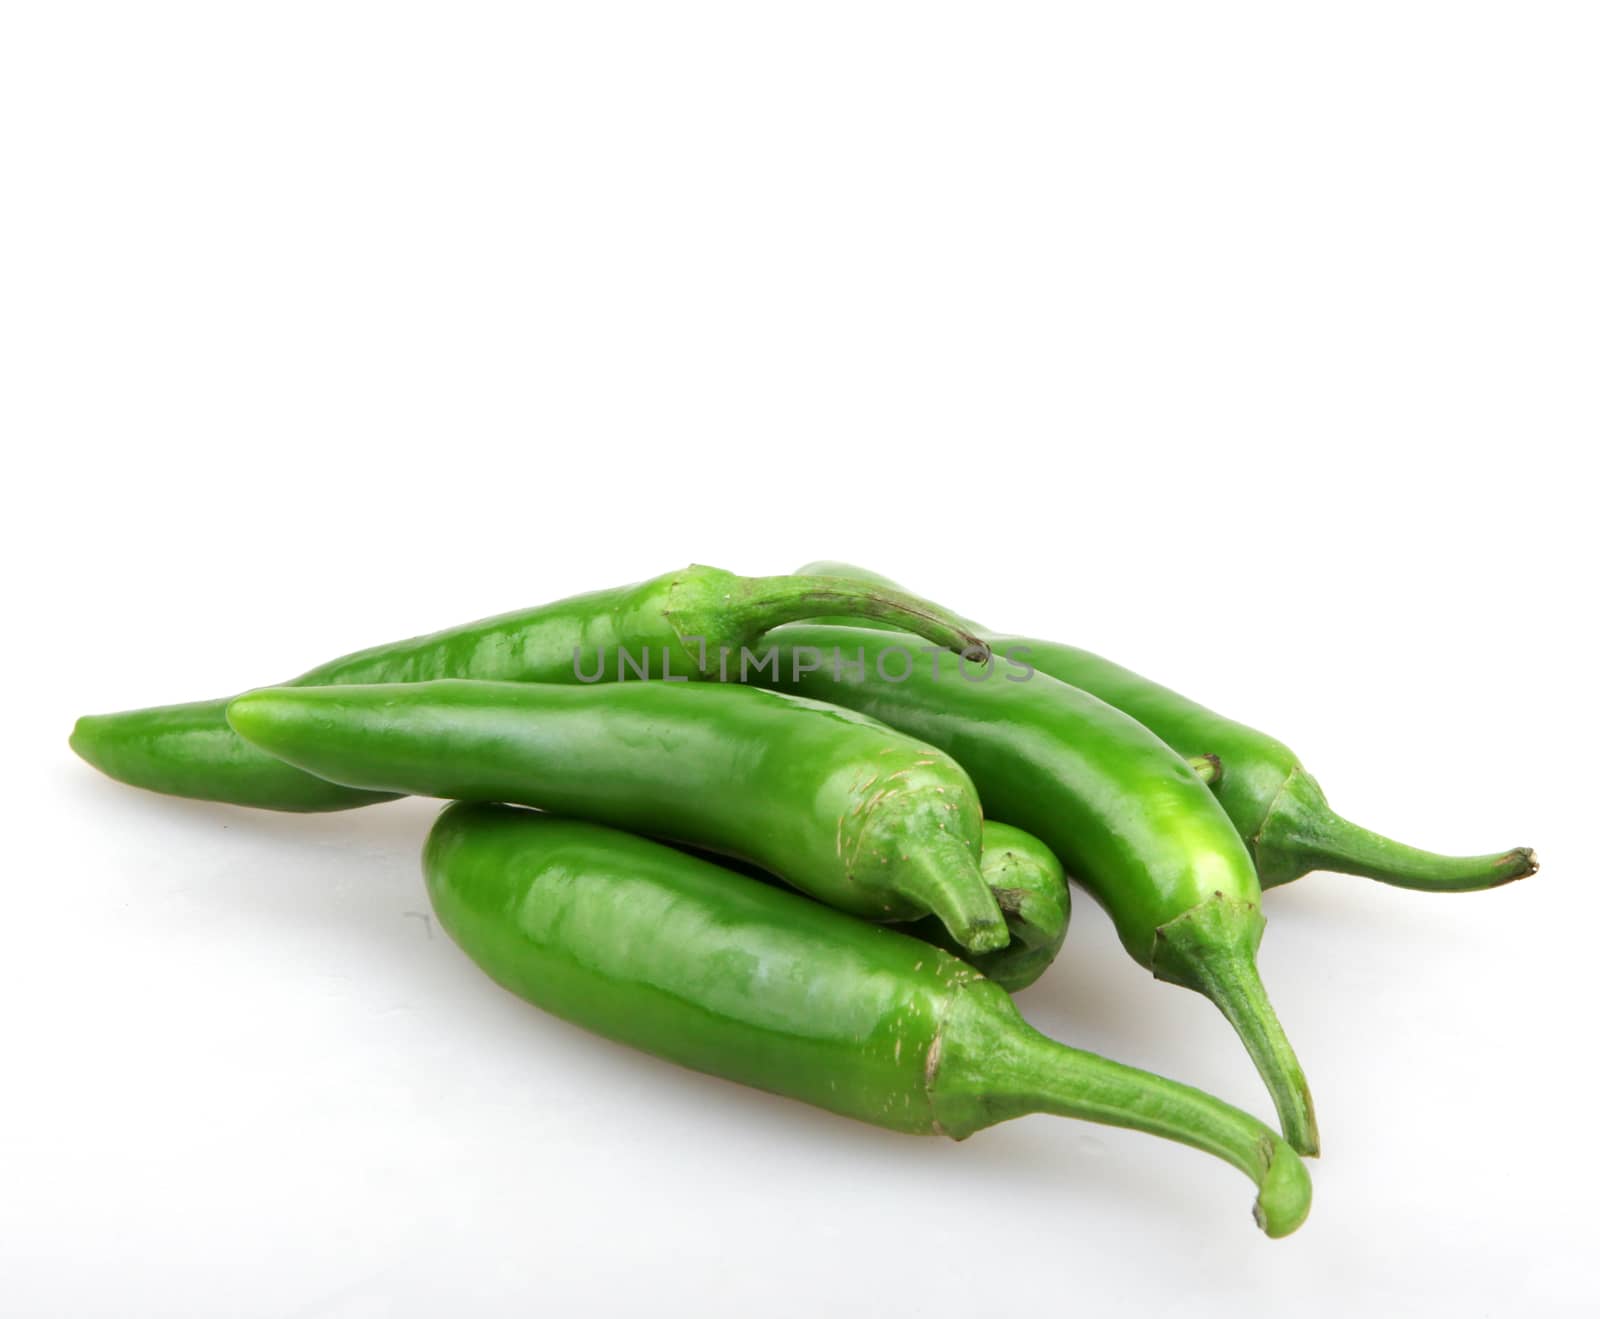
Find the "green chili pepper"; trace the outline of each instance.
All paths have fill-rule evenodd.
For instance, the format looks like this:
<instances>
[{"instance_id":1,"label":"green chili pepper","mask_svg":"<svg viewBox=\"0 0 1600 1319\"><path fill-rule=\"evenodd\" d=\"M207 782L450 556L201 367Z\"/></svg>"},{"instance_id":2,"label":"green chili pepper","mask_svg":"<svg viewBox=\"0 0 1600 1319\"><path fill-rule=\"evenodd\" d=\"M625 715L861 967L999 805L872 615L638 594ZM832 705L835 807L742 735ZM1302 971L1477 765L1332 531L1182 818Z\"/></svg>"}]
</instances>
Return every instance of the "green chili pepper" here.
<instances>
[{"instance_id":1,"label":"green chili pepper","mask_svg":"<svg viewBox=\"0 0 1600 1319\"><path fill-rule=\"evenodd\" d=\"M1534 850L1524 847L1473 857L1444 856L1393 841L1342 818L1329 807L1322 789L1287 746L1265 734L1224 717L1129 670L1079 648L1030 638L985 634L997 651L1020 656L1041 672L1090 693L1138 720L1182 754L1219 753L1228 773L1216 787L1219 800L1253 855L1263 888L1277 886L1319 869L1353 874L1421 891L1462 892L1486 889L1532 875L1539 868ZM849 565L816 563L801 571L849 577L892 588L887 579Z\"/></svg>"},{"instance_id":2,"label":"green chili pepper","mask_svg":"<svg viewBox=\"0 0 1600 1319\"><path fill-rule=\"evenodd\" d=\"M707 659L730 649L736 655L774 625L845 609L855 616L889 621L945 647L984 653L982 643L938 607L900 592L845 579L809 576L743 578L716 568L696 565L631 586L587 594L355 653L327 663L294 680L292 685L394 683L443 678L560 682L713 676ZM227 698L80 718L71 737L71 746L85 761L121 782L174 795L289 811L334 811L388 800L388 795L330 785L274 760L240 740L226 725Z\"/></svg>"},{"instance_id":3,"label":"green chili pepper","mask_svg":"<svg viewBox=\"0 0 1600 1319\"><path fill-rule=\"evenodd\" d=\"M961 948L938 921L930 917L904 926L904 931L960 956L1010 993L1031 986L1054 961L1064 943L1070 920L1070 897L1061 863L1041 841L1022 830L990 820L983 821L980 872L1004 915L1012 941L998 951L974 955Z\"/></svg>"},{"instance_id":4,"label":"green chili pepper","mask_svg":"<svg viewBox=\"0 0 1600 1319\"><path fill-rule=\"evenodd\" d=\"M943 951L627 833L504 807L457 804L440 815L423 855L428 888L439 921L473 961L506 988L565 1020L674 1062L896 1131L964 1137L1001 1121L1039 1111L1131 1128L1195 1146L1234 1165L1259 1185L1255 1219L1271 1237L1293 1232L1310 1208L1310 1177L1292 1150L1258 1121L1202 1092L1052 1041L1025 1024L1003 990Z\"/></svg>"},{"instance_id":5,"label":"green chili pepper","mask_svg":"<svg viewBox=\"0 0 1600 1319\"><path fill-rule=\"evenodd\" d=\"M768 686L855 709L949 753L972 776L989 816L1034 833L1110 913L1126 950L1157 977L1207 994L1235 1027L1272 1094L1286 1138L1302 1153L1317 1152L1316 1124L1305 1078L1261 984L1254 960L1263 927L1259 886L1249 855L1219 804L1188 763L1146 728L1093 696L997 657L982 667L914 655L904 635L858 628L794 624L773 632L767 640L778 646L774 670L745 675Z\"/></svg>"},{"instance_id":6,"label":"green chili pepper","mask_svg":"<svg viewBox=\"0 0 1600 1319\"><path fill-rule=\"evenodd\" d=\"M778 694L716 684L639 683L594 687L445 680L410 684L264 689L236 698L226 713L234 728L263 751L332 782L364 789L531 805L744 857L830 905L872 920L906 921L934 913L963 947L980 954L1004 947L1010 937L1000 910L979 869L982 810L969 777L948 756L855 713Z\"/></svg>"}]
</instances>

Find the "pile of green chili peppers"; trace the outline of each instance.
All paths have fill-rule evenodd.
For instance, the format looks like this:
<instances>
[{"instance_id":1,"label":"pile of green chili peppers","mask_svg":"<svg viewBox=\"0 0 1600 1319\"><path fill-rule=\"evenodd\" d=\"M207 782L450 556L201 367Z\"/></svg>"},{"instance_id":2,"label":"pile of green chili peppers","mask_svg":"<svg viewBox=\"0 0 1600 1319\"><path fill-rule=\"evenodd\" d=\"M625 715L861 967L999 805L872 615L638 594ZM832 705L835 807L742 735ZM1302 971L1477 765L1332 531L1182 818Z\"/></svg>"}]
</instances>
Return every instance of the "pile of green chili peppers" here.
<instances>
[{"instance_id":1,"label":"pile of green chili peppers","mask_svg":"<svg viewBox=\"0 0 1600 1319\"><path fill-rule=\"evenodd\" d=\"M700 566L344 656L285 683L230 698L81 718L70 742L81 758L122 782L168 794L292 812L336 811L414 794L451 799L423 847L425 881L439 920L474 962L509 990L557 1015L654 1054L895 1131L963 1137L1006 1119L1040 1111L1136 1129L1190 1145L1232 1163L1256 1183L1255 1220L1272 1237L1293 1232L1309 1212L1310 1182L1302 1158L1320 1152L1310 1087L1256 969L1262 890L1325 868L1415 889L1461 892L1501 885L1537 870L1531 849L1449 858L1398 844L1340 818L1288 747L1094 655L1067 645L993 633L868 571L822 562L788 576L750 578ZM1232 1024L1273 1099L1276 1129L1198 1090L1051 1040L1026 1025L1009 996L1041 976L1060 952L1070 916L1069 875L1108 911L1127 953L1158 978L1205 994Z\"/></svg>"}]
</instances>

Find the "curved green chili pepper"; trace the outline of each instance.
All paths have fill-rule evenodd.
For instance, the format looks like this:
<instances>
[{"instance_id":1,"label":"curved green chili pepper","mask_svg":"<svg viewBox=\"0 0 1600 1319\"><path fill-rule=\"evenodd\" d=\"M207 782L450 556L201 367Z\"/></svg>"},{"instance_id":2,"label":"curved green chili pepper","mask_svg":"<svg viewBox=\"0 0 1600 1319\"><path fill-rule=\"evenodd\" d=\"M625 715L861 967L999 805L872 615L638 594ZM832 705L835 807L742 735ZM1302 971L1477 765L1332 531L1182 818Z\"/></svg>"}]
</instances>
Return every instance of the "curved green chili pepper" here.
<instances>
[{"instance_id":1,"label":"curved green chili pepper","mask_svg":"<svg viewBox=\"0 0 1600 1319\"><path fill-rule=\"evenodd\" d=\"M1133 717L1183 754L1218 753L1228 772L1217 788L1218 798L1252 853L1263 888L1278 886L1318 869L1350 873L1418 891L1462 892L1492 888L1533 874L1539 869L1535 852L1527 847L1470 857L1439 855L1396 842L1342 818L1330 808L1320 786L1287 746L1263 733L1226 718L1170 690L1083 649L1032 638L984 634L1000 652L1020 656L1043 673L1088 692ZM854 578L886 587L894 585L884 578L846 564L818 563L801 570Z\"/></svg>"},{"instance_id":2,"label":"curved green chili pepper","mask_svg":"<svg viewBox=\"0 0 1600 1319\"><path fill-rule=\"evenodd\" d=\"M1199 1091L1052 1041L1025 1024L1002 989L943 951L643 839L604 828L502 807L458 804L443 812L424 848L426 882L439 922L475 963L505 988L569 1022L675 1062L896 1131L964 1137L1001 1121L1040 1111L1131 1128L1191 1145L1234 1164L1258 1185L1255 1221L1274 1238L1294 1231L1308 1213L1311 1190L1306 1168L1282 1140L1255 1119Z\"/></svg>"},{"instance_id":3,"label":"curved green chili pepper","mask_svg":"<svg viewBox=\"0 0 1600 1319\"><path fill-rule=\"evenodd\" d=\"M960 956L1010 993L1032 985L1054 961L1064 943L1070 921L1070 897L1061 863L1041 841L1020 829L985 819L982 829L981 873L1004 915L1012 940L1004 949L975 955L961 948L936 919L928 918L903 926L904 931Z\"/></svg>"},{"instance_id":4,"label":"curved green chili pepper","mask_svg":"<svg viewBox=\"0 0 1600 1319\"><path fill-rule=\"evenodd\" d=\"M973 778L989 816L1036 834L1111 915L1127 952L1158 977L1204 993L1236 1029L1273 1096L1286 1138L1302 1153L1316 1153L1318 1142L1309 1088L1258 976L1254 956L1263 928L1259 885L1249 856L1227 817L1188 762L1136 721L1086 693L997 657L979 669L912 653L905 635L859 628L793 624L766 639L777 648L776 676L764 670L747 676L775 688L856 709L950 754Z\"/></svg>"},{"instance_id":5,"label":"curved green chili pepper","mask_svg":"<svg viewBox=\"0 0 1600 1319\"><path fill-rule=\"evenodd\" d=\"M1006 946L1008 929L979 868L982 817L978 796L965 772L946 755L856 713L775 693L721 685L649 682L593 687L445 680L407 684L264 689L236 698L226 711L233 728L263 751L331 782L369 790L520 803L725 852L750 860L824 902L868 919L897 921L936 915L963 947L980 954Z\"/></svg>"},{"instance_id":6,"label":"curved green chili pepper","mask_svg":"<svg viewBox=\"0 0 1600 1319\"><path fill-rule=\"evenodd\" d=\"M561 682L712 676L706 661L724 649L738 653L774 625L846 609L854 616L889 621L945 647L985 653L981 642L944 610L899 591L851 580L810 575L749 578L697 564L635 585L587 594L351 654L328 662L292 681L292 685L410 682L441 678ZM329 785L270 758L240 740L226 725L227 698L80 718L69 741L79 756L115 780L169 794L279 810L304 812L347 809L389 799L387 795Z\"/></svg>"}]
</instances>

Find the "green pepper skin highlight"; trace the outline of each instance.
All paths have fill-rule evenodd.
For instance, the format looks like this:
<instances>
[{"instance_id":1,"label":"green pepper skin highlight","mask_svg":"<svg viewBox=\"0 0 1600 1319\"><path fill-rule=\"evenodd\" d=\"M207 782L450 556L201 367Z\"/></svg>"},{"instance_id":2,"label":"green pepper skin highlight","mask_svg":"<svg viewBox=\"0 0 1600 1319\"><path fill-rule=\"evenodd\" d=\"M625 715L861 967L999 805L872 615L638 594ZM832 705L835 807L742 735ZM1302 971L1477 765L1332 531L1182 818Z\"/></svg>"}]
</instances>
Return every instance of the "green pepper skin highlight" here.
<instances>
[{"instance_id":1,"label":"green pepper skin highlight","mask_svg":"<svg viewBox=\"0 0 1600 1319\"><path fill-rule=\"evenodd\" d=\"M443 680L402 684L264 689L236 698L226 713L235 730L263 751L328 781L372 791L518 803L724 852L751 861L824 902L870 920L909 921L934 913L962 946L978 954L1005 947L1010 933L979 868L982 816L977 792L965 772L945 754L856 713L770 692L713 684L649 682L595 686Z\"/></svg>"},{"instance_id":2,"label":"green pepper skin highlight","mask_svg":"<svg viewBox=\"0 0 1600 1319\"><path fill-rule=\"evenodd\" d=\"M631 586L594 592L358 652L325 663L287 684L308 686L412 682L448 678L575 683L640 676L708 677L720 647L738 653L774 625L847 608L852 616L886 620L951 649L983 651L982 642L936 606L898 591L852 580L813 576L741 577L720 569L696 565ZM172 795L295 812L342 810L388 800L388 796L323 783L252 748L234 735L226 721L227 698L79 718L69 742L83 760L123 783Z\"/></svg>"},{"instance_id":3,"label":"green pepper skin highlight","mask_svg":"<svg viewBox=\"0 0 1600 1319\"><path fill-rule=\"evenodd\" d=\"M1038 838L1012 826L985 819L982 831L981 874L1003 913L1012 941L1004 948L987 954L971 954L962 949L936 919L928 918L903 926L905 931L963 958L1002 988L1013 993L1032 985L1057 958L1070 925L1070 894L1060 861Z\"/></svg>"},{"instance_id":4,"label":"green pepper skin highlight","mask_svg":"<svg viewBox=\"0 0 1600 1319\"><path fill-rule=\"evenodd\" d=\"M1534 874L1539 866L1534 850L1526 847L1471 857L1441 855L1401 844L1344 819L1332 811L1320 786L1287 746L1266 734L1225 717L1123 667L1079 648L1040 639L983 633L998 653L1018 655L1043 673L1088 692L1133 717L1185 756L1217 753L1226 771L1216 786L1218 799L1252 853L1263 889L1281 885L1316 870L1336 870L1419 891L1462 892L1491 888ZM819 562L801 570L857 579L887 588L895 587L888 579L847 564Z\"/></svg>"},{"instance_id":5,"label":"green pepper skin highlight","mask_svg":"<svg viewBox=\"0 0 1600 1319\"><path fill-rule=\"evenodd\" d=\"M1309 1087L1257 974L1254 955L1264 927L1255 868L1236 831L1192 766L1148 729L1093 696L995 656L987 667L959 665L953 658L916 654L904 635L861 628L795 624L776 630L766 639L779 647L777 665L745 676L766 686L855 709L950 754L971 775L989 816L1035 834L1111 915L1127 953L1160 978L1209 996L1236 1029L1271 1093L1286 1137L1300 1153L1317 1153L1318 1140ZM979 682L959 675L964 668L988 676Z\"/></svg>"},{"instance_id":6,"label":"green pepper skin highlight","mask_svg":"<svg viewBox=\"0 0 1600 1319\"><path fill-rule=\"evenodd\" d=\"M630 834L500 806L460 803L444 811L426 843L423 869L439 922L474 962L505 988L564 1020L674 1062L895 1131L965 1138L979 1129L1029 1113L1046 1112L1145 1131L1204 1150L1238 1167L1259 1186L1255 1221L1274 1238L1294 1231L1309 1211L1311 1188L1305 1167L1283 1140L1255 1119L1197 1090L1054 1042L1025 1024L1002 989L943 951Z\"/></svg>"}]
</instances>

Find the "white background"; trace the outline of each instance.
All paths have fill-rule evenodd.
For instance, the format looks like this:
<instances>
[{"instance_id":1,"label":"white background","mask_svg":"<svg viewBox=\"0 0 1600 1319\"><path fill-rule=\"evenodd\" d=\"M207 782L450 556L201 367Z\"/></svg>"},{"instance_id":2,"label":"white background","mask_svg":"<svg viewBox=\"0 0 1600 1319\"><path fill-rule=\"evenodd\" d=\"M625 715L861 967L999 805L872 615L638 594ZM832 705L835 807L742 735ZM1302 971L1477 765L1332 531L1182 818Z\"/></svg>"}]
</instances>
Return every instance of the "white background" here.
<instances>
[{"instance_id":1,"label":"white background","mask_svg":"<svg viewBox=\"0 0 1600 1319\"><path fill-rule=\"evenodd\" d=\"M0 417L6 437L5 944L0 964L0 1311L17 1316L735 1315L1096 1315L1593 1313L1595 1208L1593 475L1600 331L1599 45L1593 5L355 5L88 5L10 4L0 27ZM1348 815L1421 844L1468 852L1537 844L1544 872L1493 894L1437 899L1325 874L1271 894L1262 968L1316 1090L1325 1142L1310 1222L1277 1244L1254 1231L1244 1179L1186 1148L1038 1116L955 1145L894 1136L672 1068L552 1021L488 984L429 922L416 859L432 803L305 819L154 798L100 779L65 748L75 714L231 692L358 646L699 562L773 573L820 555L859 560L997 625L1093 647L1291 741ZM1020 1002L1041 1029L1266 1111L1266 1097L1218 1013L1138 971L1085 899L1061 963Z\"/></svg>"}]
</instances>

